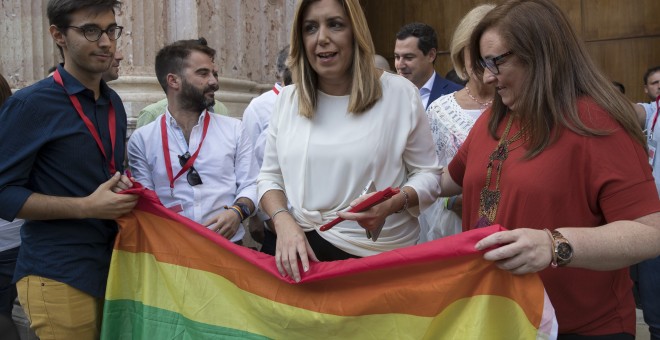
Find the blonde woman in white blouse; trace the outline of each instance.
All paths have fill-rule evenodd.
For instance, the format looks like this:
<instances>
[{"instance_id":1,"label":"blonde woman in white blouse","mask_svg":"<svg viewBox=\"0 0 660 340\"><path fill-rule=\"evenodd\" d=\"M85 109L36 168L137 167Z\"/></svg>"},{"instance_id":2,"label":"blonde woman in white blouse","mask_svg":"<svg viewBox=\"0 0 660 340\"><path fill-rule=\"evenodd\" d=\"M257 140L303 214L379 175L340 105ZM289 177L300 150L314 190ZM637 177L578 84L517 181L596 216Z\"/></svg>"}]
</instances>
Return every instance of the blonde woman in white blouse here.
<instances>
[{"instance_id":1,"label":"blonde woman in white blouse","mask_svg":"<svg viewBox=\"0 0 660 340\"><path fill-rule=\"evenodd\" d=\"M325 261L367 256L415 244L419 235L418 215L420 208L428 207L438 196L440 170L427 120L416 87L404 78L375 68L373 59L374 49L366 20L357 0L301 0L298 4L293 25L289 66L293 74L294 85L285 87L279 97L270 123L263 165L258 180L258 193L262 208L272 219L277 237L275 261L281 274L300 281L302 272L309 270L309 259ZM400 193L362 213L340 212L352 206L370 180L374 181L376 188L401 187ZM319 227L338 216L347 219L328 231L320 232ZM376 242L366 237L365 230L373 231L381 227L382 231ZM291 208L287 210L287 198Z\"/></svg>"},{"instance_id":2,"label":"blonde woman in white blouse","mask_svg":"<svg viewBox=\"0 0 660 340\"><path fill-rule=\"evenodd\" d=\"M461 79L468 81L463 89L440 97L429 106L426 113L430 124L440 164L447 165L454 156L464 141L477 118L491 105L494 95L494 87L483 84L482 80L474 74L470 60L470 53L466 48L474 28L485 15L496 6L489 4L484 4L476 7L466 14L457 27L451 42L450 53L454 68ZM461 232L462 195L445 198L440 198L430 207L420 215L419 220L421 229L419 243L433 240Z\"/></svg>"}]
</instances>

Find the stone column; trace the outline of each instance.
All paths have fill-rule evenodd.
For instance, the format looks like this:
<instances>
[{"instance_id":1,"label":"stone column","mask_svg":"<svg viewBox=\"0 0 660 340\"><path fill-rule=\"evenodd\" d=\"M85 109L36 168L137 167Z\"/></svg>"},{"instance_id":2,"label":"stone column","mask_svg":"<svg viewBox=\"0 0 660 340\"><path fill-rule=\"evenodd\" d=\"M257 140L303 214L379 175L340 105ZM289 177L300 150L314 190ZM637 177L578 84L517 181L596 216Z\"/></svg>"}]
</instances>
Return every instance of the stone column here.
<instances>
[{"instance_id":1,"label":"stone column","mask_svg":"<svg viewBox=\"0 0 660 340\"><path fill-rule=\"evenodd\" d=\"M0 71L11 87L17 89L27 86L47 75L46 71L61 60L60 55L48 31L49 26L46 14L46 1L1 0L0 5Z\"/></svg>"},{"instance_id":2,"label":"stone column","mask_svg":"<svg viewBox=\"0 0 660 340\"><path fill-rule=\"evenodd\" d=\"M275 79L275 60L278 51L287 44L296 0L201 0L125 1L117 13L117 23L125 27L124 32L117 45L124 57L120 70L120 78L110 84L122 97L129 116L129 127L132 128L139 111L145 106L166 97L155 78L154 63L156 53L164 45L180 39L206 38L210 46L217 50L216 62L220 75L220 90L216 96L227 106L232 116L240 117L250 100L259 94L271 88ZM13 88L22 88L46 76L46 70L60 61L59 53L48 32L48 20L46 16L46 0L25 1L21 0L1 0L0 5L0 71L8 80Z\"/></svg>"},{"instance_id":3,"label":"stone column","mask_svg":"<svg viewBox=\"0 0 660 340\"><path fill-rule=\"evenodd\" d=\"M220 90L216 96L227 106L232 116L240 117L251 98L271 88L275 78L275 60L277 53L288 41L295 0L252 0L248 1L232 0L169 0L164 2L156 1L145 1L125 2L117 17L118 23L126 27L118 46L125 58L120 71L120 79L110 84L121 96L131 117L129 122L131 129L140 110L145 106L166 97L156 81L154 67L155 54L165 44L181 39L206 38L210 46L217 50L216 62L220 75Z\"/></svg>"}]
</instances>

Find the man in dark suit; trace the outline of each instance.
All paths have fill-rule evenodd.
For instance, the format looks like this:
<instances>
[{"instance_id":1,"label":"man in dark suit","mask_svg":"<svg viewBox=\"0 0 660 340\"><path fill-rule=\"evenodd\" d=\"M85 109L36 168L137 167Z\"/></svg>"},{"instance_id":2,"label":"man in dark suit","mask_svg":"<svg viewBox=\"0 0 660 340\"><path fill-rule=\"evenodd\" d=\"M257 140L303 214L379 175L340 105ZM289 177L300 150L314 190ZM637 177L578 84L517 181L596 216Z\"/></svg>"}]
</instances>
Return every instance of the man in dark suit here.
<instances>
[{"instance_id":1,"label":"man in dark suit","mask_svg":"<svg viewBox=\"0 0 660 340\"><path fill-rule=\"evenodd\" d=\"M403 26L397 34L394 52L395 66L397 73L408 79L418 87L425 109L436 99L442 95L452 93L463 88L461 86L443 78L435 72L434 65L436 57L438 43L436 31L430 26L422 23L411 23Z\"/></svg>"}]
</instances>

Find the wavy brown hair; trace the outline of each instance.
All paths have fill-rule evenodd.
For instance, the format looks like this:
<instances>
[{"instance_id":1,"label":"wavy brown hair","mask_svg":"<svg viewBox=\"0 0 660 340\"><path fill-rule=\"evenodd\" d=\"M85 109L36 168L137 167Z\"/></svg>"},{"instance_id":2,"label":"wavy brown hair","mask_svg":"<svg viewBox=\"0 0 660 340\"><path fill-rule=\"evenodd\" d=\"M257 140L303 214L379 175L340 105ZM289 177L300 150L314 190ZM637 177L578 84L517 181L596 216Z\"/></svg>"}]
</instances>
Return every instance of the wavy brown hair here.
<instances>
[{"instance_id":1,"label":"wavy brown hair","mask_svg":"<svg viewBox=\"0 0 660 340\"><path fill-rule=\"evenodd\" d=\"M352 82L348 110L352 113L362 113L374 105L382 96L382 88L379 80L380 72L374 65L374 58L375 50L367 22L358 0L337 0L342 6L351 24L353 35L353 59L351 71L352 77ZM298 92L299 104L299 114L308 118L313 118L317 103L318 76L311 66L306 56L303 39L303 16L308 6L320 0L299 0L296 10L291 35L291 44L289 66L293 76L293 81Z\"/></svg>"},{"instance_id":2,"label":"wavy brown hair","mask_svg":"<svg viewBox=\"0 0 660 340\"><path fill-rule=\"evenodd\" d=\"M481 57L479 43L485 31L492 29L498 33L527 70L523 86L527 90L516 99L516 114L525 128L528 148L526 157L531 158L539 154L558 137L560 130L555 127L562 126L578 134L589 136L607 135L612 132L593 129L587 126L580 119L577 107L578 98L585 96L591 98L609 113L612 118L619 122L631 137L646 147L646 140L637 120L633 105L620 92L616 90L593 62L582 42L576 35L565 15L556 4L548 0L511 0L497 7L487 14L475 29L470 40L470 49L474 69L477 74L483 74L483 68L479 62ZM492 109L493 113L489 122L489 132L495 139L498 126L509 110L503 103L500 95L496 94Z\"/></svg>"}]
</instances>

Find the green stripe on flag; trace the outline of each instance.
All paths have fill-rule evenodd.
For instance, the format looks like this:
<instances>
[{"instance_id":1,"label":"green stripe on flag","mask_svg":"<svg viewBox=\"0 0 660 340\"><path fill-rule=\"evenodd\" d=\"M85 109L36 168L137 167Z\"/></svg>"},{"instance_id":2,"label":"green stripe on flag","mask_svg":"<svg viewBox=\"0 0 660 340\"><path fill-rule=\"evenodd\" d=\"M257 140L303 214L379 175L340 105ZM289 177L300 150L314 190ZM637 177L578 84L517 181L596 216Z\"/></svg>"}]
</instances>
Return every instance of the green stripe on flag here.
<instances>
[{"instance_id":1,"label":"green stripe on flag","mask_svg":"<svg viewBox=\"0 0 660 340\"><path fill-rule=\"evenodd\" d=\"M104 317L101 335L101 339L130 339L134 340L173 339L181 340L228 339L269 339L256 334L234 329L211 325L191 320L177 313L154 307L146 306L138 301L126 300L105 301L104 308ZM228 311L217 311L223 313Z\"/></svg>"}]
</instances>

